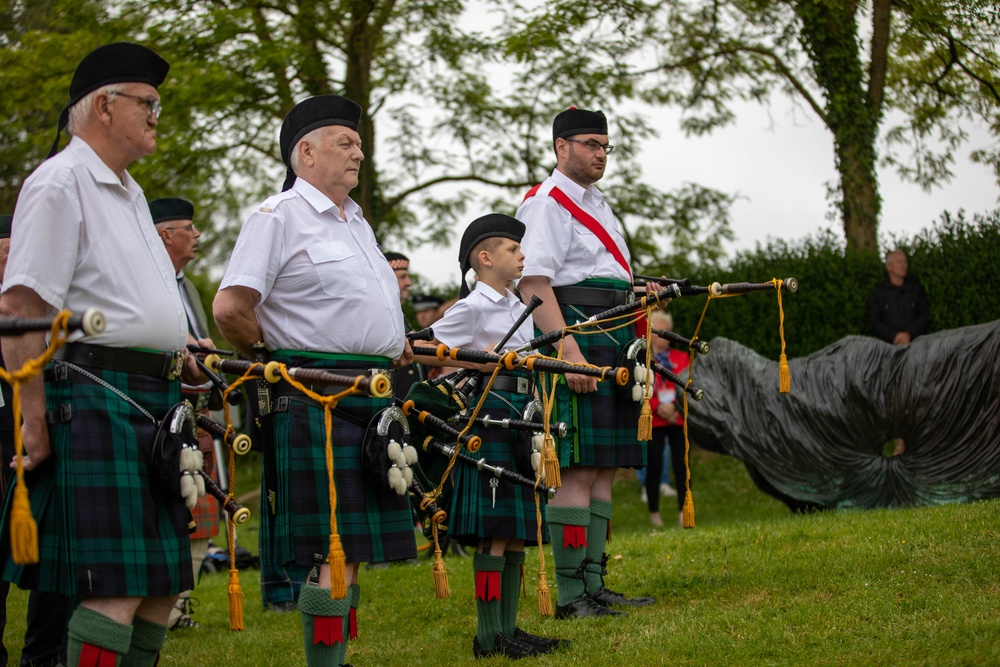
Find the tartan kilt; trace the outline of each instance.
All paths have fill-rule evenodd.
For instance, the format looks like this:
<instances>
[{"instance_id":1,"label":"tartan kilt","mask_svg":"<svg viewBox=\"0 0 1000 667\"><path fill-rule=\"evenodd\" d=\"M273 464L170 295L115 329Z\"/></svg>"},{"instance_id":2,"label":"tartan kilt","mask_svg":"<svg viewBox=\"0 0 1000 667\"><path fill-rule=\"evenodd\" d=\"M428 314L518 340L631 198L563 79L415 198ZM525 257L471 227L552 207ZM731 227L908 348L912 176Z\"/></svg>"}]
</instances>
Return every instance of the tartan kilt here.
<instances>
[{"instance_id":1,"label":"tartan kilt","mask_svg":"<svg viewBox=\"0 0 1000 667\"><path fill-rule=\"evenodd\" d=\"M612 379L597 383L597 393L577 394L568 389L563 376L555 376L557 380L556 399L551 421L565 421L569 428L567 436L557 439L560 467L625 467L640 468L646 466L646 443L637 439L638 426L641 404L619 396ZM604 333L576 334L574 338L588 363L598 366L616 366L621 352L636 336L635 326L631 326ZM575 324L608 309L595 306L580 306L560 303L560 308L567 325ZM587 281L579 286L593 287L595 281ZM545 349L546 354L554 355L556 347ZM615 327L615 322L602 326L608 329ZM598 331L597 327L588 327L585 331Z\"/></svg>"},{"instance_id":2,"label":"tartan kilt","mask_svg":"<svg viewBox=\"0 0 1000 667\"><path fill-rule=\"evenodd\" d=\"M315 553L325 557L329 550L330 508L325 452L324 410L304 395L289 396L287 410L273 413L273 424L276 482L275 515L268 509L266 480L262 481L260 557L263 565L312 565ZM408 497L382 492L367 480L361 462L361 453L366 429L333 415L332 441L336 498L337 529L348 563L393 561L416 558L414 520ZM376 399L366 396L350 396L341 400L336 407L368 422L382 409L393 404L393 398ZM339 366L331 360L273 355L272 359L294 366L332 369Z\"/></svg>"},{"instance_id":3,"label":"tartan kilt","mask_svg":"<svg viewBox=\"0 0 1000 667\"><path fill-rule=\"evenodd\" d=\"M60 406L70 405L71 420L49 425L54 464L43 477L36 478L31 494L32 513L38 524L40 564L32 566L17 566L8 560L3 577L24 587L82 597L142 597L174 595L194 587L187 525L190 515L182 499L166 499L150 479L149 461L157 425L118 395L71 369L66 381L45 381L47 409L59 412ZM179 382L91 367L84 369L118 389L160 420L180 398Z\"/></svg>"},{"instance_id":4,"label":"tartan kilt","mask_svg":"<svg viewBox=\"0 0 1000 667\"><path fill-rule=\"evenodd\" d=\"M196 525L196 530L188 536L192 540L210 538L219 534L220 516L220 502L209 493L198 498L196 505L191 512L192 517ZM219 481L215 458L214 441L213 436L207 432L199 428L198 433L199 450L204 454L204 472L217 482ZM210 415L207 410L201 414Z\"/></svg>"},{"instance_id":5,"label":"tartan kilt","mask_svg":"<svg viewBox=\"0 0 1000 667\"><path fill-rule=\"evenodd\" d=\"M475 546L483 538L495 538L524 540L527 546L538 546L537 533L538 525L534 493L530 488L497 478L487 472L480 472L471 464L457 461L453 469L454 487L448 509L448 534L466 546ZM481 447L475 454L463 448L463 452L477 460L485 459L491 465L516 470L514 455L515 431L497 427L484 427L476 425L469 430L482 439ZM495 390L489 393L479 413L497 419L511 418L520 419L524 408L532 396ZM543 540L548 532L544 524L545 499L540 496ZM470 415L473 406L478 404L481 394L470 401ZM496 483L494 504L494 490L490 483ZM504 400L515 406L513 411Z\"/></svg>"}]
</instances>

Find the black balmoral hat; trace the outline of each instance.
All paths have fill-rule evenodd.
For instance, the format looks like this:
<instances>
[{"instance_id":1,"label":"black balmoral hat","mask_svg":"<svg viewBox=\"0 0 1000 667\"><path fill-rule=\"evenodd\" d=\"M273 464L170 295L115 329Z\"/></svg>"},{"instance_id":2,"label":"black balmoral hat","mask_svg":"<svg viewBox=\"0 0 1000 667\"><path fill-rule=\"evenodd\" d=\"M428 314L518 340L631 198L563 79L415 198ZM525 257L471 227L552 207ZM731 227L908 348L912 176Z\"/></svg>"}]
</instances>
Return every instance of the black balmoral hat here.
<instances>
[{"instance_id":1,"label":"black balmoral hat","mask_svg":"<svg viewBox=\"0 0 1000 667\"><path fill-rule=\"evenodd\" d=\"M193 203L185 199L168 197L169 198L160 198L149 202L149 207L153 222L158 223L180 220L193 220L194 212L194 207Z\"/></svg>"},{"instance_id":2,"label":"black balmoral hat","mask_svg":"<svg viewBox=\"0 0 1000 667\"><path fill-rule=\"evenodd\" d=\"M391 252L385 252L384 255L390 266L393 270L402 269L408 269L409 265L409 258L401 253L389 251Z\"/></svg>"},{"instance_id":3,"label":"black balmoral hat","mask_svg":"<svg viewBox=\"0 0 1000 667\"><path fill-rule=\"evenodd\" d=\"M54 155L58 147L59 133L68 124L68 110L89 93L105 85L130 82L149 84L156 88L165 80L170 66L164 59L147 47L129 42L117 42L99 47L84 57L77 67L70 85L70 99L60 116L56 138L49 156Z\"/></svg>"},{"instance_id":4,"label":"black balmoral hat","mask_svg":"<svg viewBox=\"0 0 1000 667\"><path fill-rule=\"evenodd\" d=\"M436 308L443 304L443 300L435 295L427 294L418 294L411 298L412 306L415 312L420 312Z\"/></svg>"},{"instance_id":5,"label":"black balmoral hat","mask_svg":"<svg viewBox=\"0 0 1000 667\"><path fill-rule=\"evenodd\" d=\"M571 107L557 115L553 123L553 140L570 137L581 134L593 134L608 135L608 126L606 117L602 111L592 111Z\"/></svg>"},{"instance_id":6,"label":"black balmoral hat","mask_svg":"<svg viewBox=\"0 0 1000 667\"><path fill-rule=\"evenodd\" d=\"M493 237L504 237L520 242L525 232L525 225L520 221L508 215L496 213L491 213L476 219L468 226L463 235L460 246L459 257L461 271L463 275L471 268L470 255L477 244L486 239Z\"/></svg>"},{"instance_id":7,"label":"black balmoral hat","mask_svg":"<svg viewBox=\"0 0 1000 667\"><path fill-rule=\"evenodd\" d=\"M0 215L0 239L9 238L11 234L12 215L3 214L5 215Z\"/></svg>"},{"instance_id":8,"label":"black balmoral hat","mask_svg":"<svg viewBox=\"0 0 1000 667\"><path fill-rule=\"evenodd\" d=\"M282 160L288 167L283 191L291 188L295 178L290 169L291 152L301 138L313 130L327 126L343 126L357 131L362 109L356 102L337 95L320 95L301 101L286 115L280 131L279 142Z\"/></svg>"}]
</instances>

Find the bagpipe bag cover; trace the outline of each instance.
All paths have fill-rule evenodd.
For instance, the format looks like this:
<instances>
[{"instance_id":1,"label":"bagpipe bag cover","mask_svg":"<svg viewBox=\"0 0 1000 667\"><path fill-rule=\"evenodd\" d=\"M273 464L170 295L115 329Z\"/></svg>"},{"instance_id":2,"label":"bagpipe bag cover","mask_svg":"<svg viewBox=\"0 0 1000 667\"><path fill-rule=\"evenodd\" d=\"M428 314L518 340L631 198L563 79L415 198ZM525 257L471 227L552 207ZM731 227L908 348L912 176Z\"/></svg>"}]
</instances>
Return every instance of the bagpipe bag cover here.
<instances>
[{"instance_id":1,"label":"bagpipe bag cover","mask_svg":"<svg viewBox=\"0 0 1000 667\"><path fill-rule=\"evenodd\" d=\"M790 360L791 393L778 393L778 364L729 339L713 339L711 353L697 359L693 376L706 395L702 401L689 403L690 442L714 452L727 454L743 461L758 487L795 509L824 508L915 506L984 499L1000 495L1000 321L939 332L917 338L907 347L896 347L872 337L849 336L807 357ZM885 442L902 437L906 447L903 455L886 457L882 452Z\"/></svg>"}]
</instances>

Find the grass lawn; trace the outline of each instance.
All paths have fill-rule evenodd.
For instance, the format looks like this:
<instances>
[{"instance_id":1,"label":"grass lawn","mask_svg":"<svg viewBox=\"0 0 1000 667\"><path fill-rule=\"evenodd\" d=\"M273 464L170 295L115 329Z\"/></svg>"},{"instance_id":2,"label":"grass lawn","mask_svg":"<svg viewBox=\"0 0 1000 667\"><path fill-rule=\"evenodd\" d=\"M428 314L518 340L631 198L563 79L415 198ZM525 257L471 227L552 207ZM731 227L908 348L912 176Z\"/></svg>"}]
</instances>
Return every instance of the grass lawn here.
<instances>
[{"instance_id":1,"label":"grass lawn","mask_svg":"<svg viewBox=\"0 0 1000 667\"><path fill-rule=\"evenodd\" d=\"M669 528L651 529L632 472L623 471L617 484L607 586L623 592L657 596L657 605L630 612L625 618L570 622L538 617L536 593L538 550L529 550L526 571L528 597L522 603L519 625L532 632L571 639L571 648L524 664L589 666L710 665L1000 665L1000 500L916 509L832 512L794 517L780 503L755 490L739 461L698 450L692 452L696 530L676 528L673 499L664 499L662 511ZM502 665L505 659L472 660L471 639L475 631L471 558L446 558L452 596L442 601L435 598L430 562L363 571L358 640L350 643L348 660L356 666ZM200 630L171 633L159 665L262 666L304 664L299 614L262 613L257 570L241 571L246 629L239 633L228 630L227 574L204 576L195 593ZM13 590L10 597L6 642L15 665L24 631L25 592ZM239 529L239 542L256 553L255 521ZM239 488L252 488L255 476L252 461L241 465ZM556 598L550 549L545 548L547 578Z\"/></svg>"}]
</instances>

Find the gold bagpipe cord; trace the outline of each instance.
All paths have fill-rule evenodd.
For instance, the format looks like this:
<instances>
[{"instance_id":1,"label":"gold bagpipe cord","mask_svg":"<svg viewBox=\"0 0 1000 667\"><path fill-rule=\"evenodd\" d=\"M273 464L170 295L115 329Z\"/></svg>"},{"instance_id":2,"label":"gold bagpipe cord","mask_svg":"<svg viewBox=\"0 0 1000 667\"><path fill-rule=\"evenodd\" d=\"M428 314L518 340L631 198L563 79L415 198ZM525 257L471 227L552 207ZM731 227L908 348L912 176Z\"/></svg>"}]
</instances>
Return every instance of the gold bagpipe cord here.
<instances>
[{"instance_id":1,"label":"gold bagpipe cord","mask_svg":"<svg viewBox=\"0 0 1000 667\"><path fill-rule=\"evenodd\" d=\"M689 458L690 447L688 429L689 408L687 391L683 391L683 428L685 444L685 452L684 456L686 476L685 483L686 494L683 509L683 528L695 528L695 518L693 498L690 487L690 480L691 476ZM779 334L781 342L781 353L779 359L779 393L786 393L790 392L790 376L785 349L785 343L783 327L784 317L781 296L781 290L784 280L773 278L769 283L774 284L777 294L779 313ZM698 334L704 321L709 304L713 298L725 298L739 296L743 294L727 294L716 296L709 293L694 333L691 338L692 344L698 340ZM695 360L695 351L693 345L689 350L688 378L684 388L689 388L693 380L693 368Z\"/></svg>"},{"instance_id":2,"label":"gold bagpipe cord","mask_svg":"<svg viewBox=\"0 0 1000 667\"><path fill-rule=\"evenodd\" d=\"M69 310L63 310L54 317L50 331L50 342L46 349L39 357L26 361L18 371L10 371L0 368L0 378L8 382L12 388L12 414L14 425L14 438L16 469L16 486L12 503L10 534L12 561L18 565L30 565L39 563L38 526L31 513L29 495L25 481L23 460L24 452L21 418L21 384L30 380L42 372L57 350L65 344L68 336L68 328L67 324L71 314Z\"/></svg>"}]
</instances>

